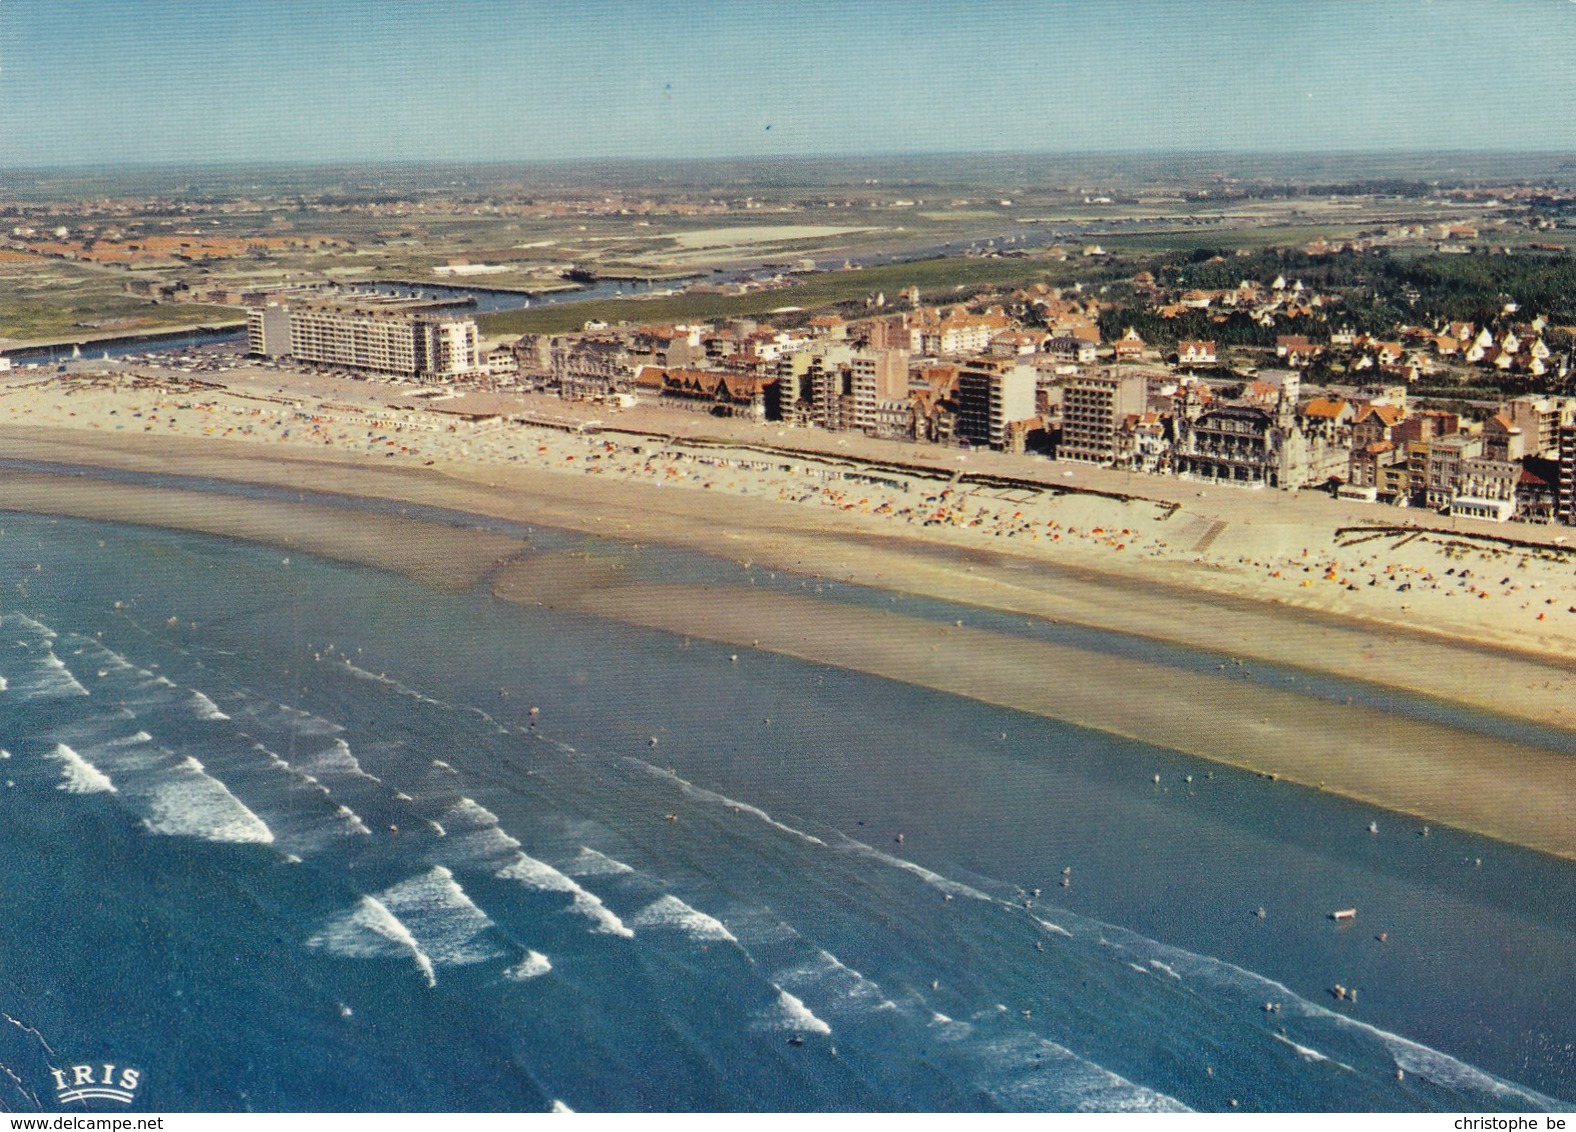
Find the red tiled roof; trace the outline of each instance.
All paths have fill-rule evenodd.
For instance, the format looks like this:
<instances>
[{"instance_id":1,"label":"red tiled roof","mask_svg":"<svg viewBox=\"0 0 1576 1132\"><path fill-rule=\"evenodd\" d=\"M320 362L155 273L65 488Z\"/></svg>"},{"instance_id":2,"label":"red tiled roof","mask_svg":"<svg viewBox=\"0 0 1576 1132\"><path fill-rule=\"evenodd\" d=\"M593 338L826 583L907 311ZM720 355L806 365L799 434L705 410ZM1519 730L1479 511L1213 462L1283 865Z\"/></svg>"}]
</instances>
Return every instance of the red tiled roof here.
<instances>
[{"instance_id":1,"label":"red tiled roof","mask_svg":"<svg viewBox=\"0 0 1576 1132\"><path fill-rule=\"evenodd\" d=\"M1356 420L1361 422L1371 416L1377 416L1384 425L1388 427L1393 426L1405 417L1405 412L1401 407L1393 405L1384 405L1370 404L1363 407Z\"/></svg>"},{"instance_id":2,"label":"red tiled roof","mask_svg":"<svg viewBox=\"0 0 1576 1132\"><path fill-rule=\"evenodd\" d=\"M1345 400L1317 398L1310 401L1302 409L1304 416L1328 417L1332 419L1339 416L1347 407Z\"/></svg>"}]
</instances>

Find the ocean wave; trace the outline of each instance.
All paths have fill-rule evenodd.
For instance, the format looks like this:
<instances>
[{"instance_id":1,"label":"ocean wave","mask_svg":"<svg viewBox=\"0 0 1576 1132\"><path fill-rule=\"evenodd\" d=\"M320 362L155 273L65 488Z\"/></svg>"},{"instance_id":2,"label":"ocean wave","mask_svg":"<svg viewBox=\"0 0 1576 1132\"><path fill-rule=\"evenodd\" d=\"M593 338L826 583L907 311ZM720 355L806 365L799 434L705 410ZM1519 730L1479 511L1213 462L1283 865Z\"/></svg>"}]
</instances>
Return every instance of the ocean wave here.
<instances>
[{"instance_id":1,"label":"ocean wave","mask_svg":"<svg viewBox=\"0 0 1576 1132\"><path fill-rule=\"evenodd\" d=\"M337 735L345 731L344 727L307 711L254 697L242 696L240 706L235 709L233 718L251 721L262 727L285 732L293 736L305 738Z\"/></svg>"},{"instance_id":2,"label":"ocean wave","mask_svg":"<svg viewBox=\"0 0 1576 1132\"><path fill-rule=\"evenodd\" d=\"M521 844L498 826L498 815L470 798L461 798L448 806L433 824L440 830L445 843L436 849L443 861L454 866L498 870L513 863Z\"/></svg>"},{"instance_id":3,"label":"ocean wave","mask_svg":"<svg viewBox=\"0 0 1576 1132\"><path fill-rule=\"evenodd\" d=\"M371 832L359 814L336 799L320 780L293 767L275 752L261 743L252 742L249 749L271 770L286 779L278 803L268 811L277 817L271 823L282 841L309 842L306 848L319 849L340 836L370 836Z\"/></svg>"},{"instance_id":4,"label":"ocean wave","mask_svg":"<svg viewBox=\"0 0 1576 1132\"><path fill-rule=\"evenodd\" d=\"M84 722L80 727L59 729L55 734L72 738L94 761L118 774L131 774L153 770L170 765L173 756L171 751L154 743L152 734L142 729L130 735L102 738L104 728L122 722L118 717L100 718Z\"/></svg>"},{"instance_id":5,"label":"ocean wave","mask_svg":"<svg viewBox=\"0 0 1576 1132\"><path fill-rule=\"evenodd\" d=\"M1050 922L1038 917L1031 916L1030 919L1047 931L1066 938L1074 938L1072 933L1065 928L1058 924Z\"/></svg>"},{"instance_id":6,"label":"ocean wave","mask_svg":"<svg viewBox=\"0 0 1576 1132\"><path fill-rule=\"evenodd\" d=\"M306 946L324 949L333 954L349 958L370 958L408 956L414 961L425 977L429 987L437 985L433 961L422 949L406 925L377 898L363 895L352 910L332 919L316 934L306 941Z\"/></svg>"},{"instance_id":7,"label":"ocean wave","mask_svg":"<svg viewBox=\"0 0 1576 1132\"><path fill-rule=\"evenodd\" d=\"M288 762L291 767L301 773L314 779L332 778L336 776L381 785L383 781L375 775L365 771L345 740L335 737L328 746L315 748L291 757Z\"/></svg>"},{"instance_id":8,"label":"ocean wave","mask_svg":"<svg viewBox=\"0 0 1576 1132\"><path fill-rule=\"evenodd\" d=\"M443 819L446 825L468 828L478 828L497 826L499 818L495 814L469 797L462 796L445 809Z\"/></svg>"},{"instance_id":9,"label":"ocean wave","mask_svg":"<svg viewBox=\"0 0 1576 1132\"><path fill-rule=\"evenodd\" d=\"M436 698L409 686L385 673L375 673L363 668L344 657L333 658L332 663L339 665L350 675L362 680L383 685L395 693L438 708L475 715L490 726L497 734L508 734L522 730L507 726L484 710L472 704L451 702Z\"/></svg>"},{"instance_id":10,"label":"ocean wave","mask_svg":"<svg viewBox=\"0 0 1576 1132\"><path fill-rule=\"evenodd\" d=\"M822 948L805 962L773 975L772 988L787 992L828 1027L858 1026L876 1014L923 1032L925 1044L936 1043L933 1063L974 1093L989 1097L995 1107L1020 1111L1181 1112L1190 1110L1175 1098L1132 1081L1016 1023L1016 1014L999 1005L969 1021L960 1021L930 1007L915 995L899 1005L886 996L880 985Z\"/></svg>"},{"instance_id":11,"label":"ocean wave","mask_svg":"<svg viewBox=\"0 0 1576 1132\"><path fill-rule=\"evenodd\" d=\"M636 871L631 866L587 847L581 847L577 855L563 866L563 872L579 877L628 875Z\"/></svg>"},{"instance_id":12,"label":"ocean wave","mask_svg":"<svg viewBox=\"0 0 1576 1132\"><path fill-rule=\"evenodd\" d=\"M756 1028L771 1030L788 1031L829 1035L833 1032L829 1024L817 1017L799 998L772 983L772 988L778 996L773 1006L757 1015L754 1021Z\"/></svg>"},{"instance_id":13,"label":"ocean wave","mask_svg":"<svg viewBox=\"0 0 1576 1132\"><path fill-rule=\"evenodd\" d=\"M25 669L12 669L7 691L23 701L85 697L91 694L61 659L46 646L41 654L30 651L25 654L29 667Z\"/></svg>"},{"instance_id":14,"label":"ocean wave","mask_svg":"<svg viewBox=\"0 0 1576 1132\"><path fill-rule=\"evenodd\" d=\"M825 950L819 948L814 957L799 965L779 972L774 977L774 984L790 988L803 999L815 1002L822 1012L834 1018L897 1010L897 1005L886 995L878 984Z\"/></svg>"},{"instance_id":15,"label":"ocean wave","mask_svg":"<svg viewBox=\"0 0 1576 1132\"><path fill-rule=\"evenodd\" d=\"M229 720L231 717L225 713L207 696L200 691L190 690L190 706L198 718L220 721Z\"/></svg>"},{"instance_id":16,"label":"ocean wave","mask_svg":"<svg viewBox=\"0 0 1576 1132\"><path fill-rule=\"evenodd\" d=\"M536 978L546 974L552 970L552 965L547 957L531 949L520 962L504 971L505 977L515 981L524 981Z\"/></svg>"},{"instance_id":17,"label":"ocean wave","mask_svg":"<svg viewBox=\"0 0 1576 1132\"><path fill-rule=\"evenodd\" d=\"M685 796L729 809L734 812L748 814L770 826L806 842L824 848L827 843L815 836L778 821L765 811L755 806L698 786L684 779L671 770L659 767L632 756L625 756L625 762L649 774L668 781L677 786Z\"/></svg>"},{"instance_id":18,"label":"ocean wave","mask_svg":"<svg viewBox=\"0 0 1576 1132\"><path fill-rule=\"evenodd\" d=\"M496 870L512 865L522 843L495 824L484 824L457 828L453 813L446 812L438 826L444 831L444 843L438 850L443 860L452 866Z\"/></svg>"},{"instance_id":19,"label":"ocean wave","mask_svg":"<svg viewBox=\"0 0 1576 1132\"><path fill-rule=\"evenodd\" d=\"M857 854L910 873L945 895L958 896L989 903L1004 903L971 886L943 876L916 863L885 852L845 835L837 847L841 850Z\"/></svg>"},{"instance_id":20,"label":"ocean wave","mask_svg":"<svg viewBox=\"0 0 1576 1132\"><path fill-rule=\"evenodd\" d=\"M102 744L109 737L122 733L128 725L136 722L137 716L132 712L117 705L112 707L98 705L96 710L72 720L61 722L50 730L49 737L79 748Z\"/></svg>"},{"instance_id":21,"label":"ocean wave","mask_svg":"<svg viewBox=\"0 0 1576 1132\"><path fill-rule=\"evenodd\" d=\"M500 879L514 880L538 891L563 893L571 896L570 910L591 920L595 932L629 938L636 934L594 894L587 890L572 878L542 861L517 852L516 859L495 874Z\"/></svg>"},{"instance_id":22,"label":"ocean wave","mask_svg":"<svg viewBox=\"0 0 1576 1132\"><path fill-rule=\"evenodd\" d=\"M336 804L336 815L340 817L353 832L364 835L370 835L371 831L365 824L359 814L342 804Z\"/></svg>"},{"instance_id":23,"label":"ocean wave","mask_svg":"<svg viewBox=\"0 0 1576 1132\"><path fill-rule=\"evenodd\" d=\"M63 781L58 788L69 793L82 794L107 792L114 793L118 791L112 780L95 766L67 745L57 743L50 755L62 764Z\"/></svg>"},{"instance_id":24,"label":"ocean wave","mask_svg":"<svg viewBox=\"0 0 1576 1132\"><path fill-rule=\"evenodd\" d=\"M70 633L64 639L64 644L74 658L94 675L95 692L138 713L171 707L181 699L181 690L168 678L136 665L125 657L92 638Z\"/></svg>"},{"instance_id":25,"label":"ocean wave","mask_svg":"<svg viewBox=\"0 0 1576 1132\"><path fill-rule=\"evenodd\" d=\"M1374 1039L1397 1068L1459 1093L1477 1093L1549 1111L1563 1111L1565 1105L1530 1088L1503 1079L1439 1051L1300 997L1280 982L1214 957L1201 955L1144 937L1128 930L1101 923L1102 943L1125 955L1133 955L1151 963L1158 959L1185 983L1238 994L1251 1001L1278 1003L1282 1018L1301 1018L1304 1024L1320 1025L1349 1034L1361 1034Z\"/></svg>"},{"instance_id":26,"label":"ocean wave","mask_svg":"<svg viewBox=\"0 0 1576 1132\"><path fill-rule=\"evenodd\" d=\"M982 1063L978 1087L1001 1107L1011 1111L1049 1111L1105 1113L1179 1113L1193 1111L1174 1098L1131 1081L1072 1052L1060 1045L1027 1032L992 1039L968 1050L968 1058Z\"/></svg>"},{"instance_id":27,"label":"ocean wave","mask_svg":"<svg viewBox=\"0 0 1576 1132\"><path fill-rule=\"evenodd\" d=\"M358 666L347 659L340 658L340 663L348 673L360 679L384 685L397 693L431 705L446 708L452 706L442 701L438 700L417 691L390 677L385 673L374 673Z\"/></svg>"},{"instance_id":28,"label":"ocean wave","mask_svg":"<svg viewBox=\"0 0 1576 1132\"><path fill-rule=\"evenodd\" d=\"M1332 1012L1332 1016L1374 1034L1389 1052L1397 1068L1445 1088L1458 1092L1475 1092L1528 1104L1546 1111L1567 1111L1570 1106L1524 1086L1504 1080L1444 1053L1400 1036Z\"/></svg>"},{"instance_id":29,"label":"ocean wave","mask_svg":"<svg viewBox=\"0 0 1576 1132\"><path fill-rule=\"evenodd\" d=\"M1289 1047L1305 1060L1314 1063L1331 1061L1328 1056L1317 1050L1310 1047L1304 1046L1279 1033L1272 1033L1271 1036Z\"/></svg>"},{"instance_id":30,"label":"ocean wave","mask_svg":"<svg viewBox=\"0 0 1576 1132\"><path fill-rule=\"evenodd\" d=\"M664 895L636 914L630 921L637 928L669 928L676 929L697 942L723 941L738 944L738 940L721 921L692 907L675 896Z\"/></svg>"},{"instance_id":31,"label":"ocean wave","mask_svg":"<svg viewBox=\"0 0 1576 1132\"><path fill-rule=\"evenodd\" d=\"M152 784L143 795L146 808L143 821L154 831L168 835L187 836L222 842L270 844L275 838L268 825L247 807L219 780L205 773L203 765L190 756L169 770L166 777Z\"/></svg>"},{"instance_id":32,"label":"ocean wave","mask_svg":"<svg viewBox=\"0 0 1576 1132\"><path fill-rule=\"evenodd\" d=\"M451 871L443 866L435 867L393 885L377 894L377 899L407 926L422 948L436 963L444 965L468 965L502 957L508 952L488 937L495 927L494 923L469 897L455 880Z\"/></svg>"},{"instance_id":33,"label":"ocean wave","mask_svg":"<svg viewBox=\"0 0 1576 1132\"><path fill-rule=\"evenodd\" d=\"M11 630L20 630L33 636L35 640L50 641L57 639L57 633L47 625L19 612L0 614L0 628Z\"/></svg>"},{"instance_id":34,"label":"ocean wave","mask_svg":"<svg viewBox=\"0 0 1576 1132\"><path fill-rule=\"evenodd\" d=\"M221 780L207 773L203 764L192 757L180 757L156 743L145 729L128 735L103 738L82 747L82 754L71 753L113 780L124 803L138 813L146 827L156 833L238 843L272 843L275 838L267 823L237 798ZM78 731L96 728L101 736L104 720L86 722ZM71 751L71 747L61 744L56 750Z\"/></svg>"},{"instance_id":35,"label":"ocean wave","mask_svg":"<svg viewBox=\"0 0 1576 1132\"><path fill-rule=\"evenodd\" d=\"M974 1033L974 1026L968 1022L956 1020L943 1013L931 1009L927 1029L933 1031L937 1040L948 1042L964 1042Z\"/></svg>"}]
</instances>

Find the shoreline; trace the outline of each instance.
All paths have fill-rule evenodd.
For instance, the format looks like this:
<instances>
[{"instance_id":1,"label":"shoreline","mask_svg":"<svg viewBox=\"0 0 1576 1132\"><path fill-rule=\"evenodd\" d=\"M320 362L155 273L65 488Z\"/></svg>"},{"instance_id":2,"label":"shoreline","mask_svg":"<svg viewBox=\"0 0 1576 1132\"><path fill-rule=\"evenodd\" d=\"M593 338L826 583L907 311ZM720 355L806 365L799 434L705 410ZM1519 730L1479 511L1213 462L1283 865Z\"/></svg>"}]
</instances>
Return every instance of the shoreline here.
<instances>
[{"instance_id":1,"label":"shoreline","mask_svg":"<svg viewBox=\"0 0 1576 1132\"><path fill-rule=\"evenodd\" d=\"M1294 603L1257 591L1250 581L1164 551L1153 563L1132 555L1117 560L1109 548L1069 546L1052 562L1021 548L966 537L967 532L890 530L846 512L813 510L718 492L672 489L478 461L447 461L428 467L370 461L341 452L180 437L158 438L0 425L0 453L15 458L70 463L267 485L437 506L462 513L647 542L673 544L735 561L1110 631L1345 677L1563 729L1576 728L1576 706L1566 707L1576 687L1576 614L1563 614L1562 638L1496 631L1492 623L1464 629L1445 621L1415 623L1372 615L1372 608L1338 608L1331 601ZM1113 505L1099 497L1065 497L1062 506L1096 514ZM1162 500L1136 506L1171 515L1174 507ZM1123 521L1138 522L1131 504Z\"/></svg>"},{"instance_id":2,"label":"shoreline","mask_svg":"<svg viewBox=\"0 0 1576 1132\"><path fill-rule=\"evenodd\" d=\"M321 504L265 501L191 491L44 474L10 473L0 480L0 508L202 531L388 569L458 591L490 580L495 596L671 632L760 647L1091 727L1452 825L1561 857L1576 859L1576 787L1568 756L1436 725L1074 648L829 603L717 586L632 583L544 563L516 538L427 520L396 518ZM1279 651L1291 666L1374 681L1371 638L1386 631L1238 596L1191 591L1140 577L1113 578L1065 564L1038 569L1003 552L881 534L766 501L587 479L515 467L393 467L326 454L307 456L215 440L32 434L48 451L33 458L316 490L447 507L459 512L696 550L739 561L1220 651L1240 646L1247 656ZM1570 667L1481 645L1420 636L1390 643L1379 673L1443 674L1423 689L1395 686L1508 716L1567 726L1559 702ZM0 452L29 459L15 429L0 428ZM1503 686L1515 680L1544 685L1509 696Z\"/></svg>"}]
</instances>

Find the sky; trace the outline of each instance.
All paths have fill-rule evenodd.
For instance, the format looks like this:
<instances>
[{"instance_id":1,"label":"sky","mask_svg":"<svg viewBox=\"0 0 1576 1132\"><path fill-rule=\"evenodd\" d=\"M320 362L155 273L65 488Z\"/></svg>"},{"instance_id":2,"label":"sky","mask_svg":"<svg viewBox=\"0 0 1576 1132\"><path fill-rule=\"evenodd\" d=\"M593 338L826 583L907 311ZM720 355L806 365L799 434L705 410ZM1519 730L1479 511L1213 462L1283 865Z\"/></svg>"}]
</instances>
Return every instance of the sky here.
<instances>
[{"instance_id":1,"label":"sky","mask_svg":"<svg viewBox=\"0 0 1576 1132\"><path fill-rule=\"evenodd\" d=\"M1576 150L1575 0L746 0L0 0L0 168L117 163L190 163L569 160L590 158L741 157L959 152L1454 150Z\"/></svg>"}]
</instances>

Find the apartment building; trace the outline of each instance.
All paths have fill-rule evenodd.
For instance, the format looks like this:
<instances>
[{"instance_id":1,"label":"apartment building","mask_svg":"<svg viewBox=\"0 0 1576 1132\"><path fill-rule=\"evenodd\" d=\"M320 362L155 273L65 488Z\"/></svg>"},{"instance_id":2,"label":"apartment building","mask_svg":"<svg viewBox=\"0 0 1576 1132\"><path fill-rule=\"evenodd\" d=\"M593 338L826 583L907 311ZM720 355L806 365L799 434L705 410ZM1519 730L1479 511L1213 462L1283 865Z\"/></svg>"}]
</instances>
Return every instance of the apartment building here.
<instances>
[{"instance_id":1,"label":"apartment building","mask_svg":"<svg viewBox=\"0 0 1576 1132\"><path fill-rule=\"evenodd\" d=\"M1010 320L999 313L969 314L953 313L932 322L927 320L917 328L918 350L930 356L949 357L985 352L994 336L1010 327Z\"/></svg>"},{"instance_id":2,"label":"apartment building","mask_svg":"<svg viewBox=\"0 0 1576 1132\"><path fill-rule=\"evenodd\" d=\"M1139 375L1123 375L1110 371L1103 375L1081 376L1068 381L1062 389L1062 437L1056 453L1059 459L1108 464L1115 460L1117 431L1129 415L1142 414L1146 407L1146 379Z\"/></svg>"},{"instance_id":3,"label":"apartment building","mask_svg":"<svg viewBox=\"0 0 1576 1132\"><path fill-rule=\"evenodd\" d=\"M1517 506L1517 487L1523 470L1517 462L1474 456L1462 460L1457 489L1450 502L1451 516L1503 522L1513 517Z\"/></svg>"},{"instance_id":4,"label":"apartment building","mask_svg":"<svg viewBox=\"0 0 1576 1132\"><path fill-rule=\"evenodd\" d=\"M867 433L891 434L892 427L908 411L908 354L901 350L863 350L855 353L847 360L849 391L853 401L852 426Z\"/></svg>"},{"instance_id":5,"label":"apartment building","mask_svg":"<svg viewBox=\"0 0 1576 1132\"><path fill-rule=\"evenodd\" d=\"M474 320L381 306L326 300L272 302L248 310L248 341L250 353L274 358L287 357L299 362L412 377L423 381L443 381L475 375L481 371L479 330Z\"/></svg>"},{"instance_id":6,"label":"apartment building","mask_svg":"<svg viewBox=\"0 0 1576 1132\"><path fill-rule=\"evenodd\" d=\"M795 423L835 430L858 430L870 434L912 436L907 352L901 349L859 348L838 342L818 341L803 349L776 359L769 371L780 383L784 415Z\"/></svg>"},{"instance_id":7,"label":"apartment building","mask_svg":"<svg viewBox=\"0 0 1576 1132\"><path fill-rule=\"evenodd\" d=\"M1564 524L1576 524L1576 424L1564 424L1558 430L1558 479L1556 490L1555 510L1557 519Z\"/></svg>"},{"instance_id":8,"label":"apartment building","mask_svg":"<svg viewBox=\"0 0 1576 1132\"><path fill-rule=\"evenodd\" d=\"M851 376L851 362L856 352L850 345L817 343L809 348L778 358L772 368L782 387L782 401L786 415L791 405L791 418L795 424L816 426L836 431L854 428L854 399Z\"/></svg>"},{"instance_id":9,"label":"apartment building","mask_svg":"<svg viewBox=\"0 0 1576 1132\"><path fill-rule=\"evenodd\" d=\"M1427 442L1424 501L1428 508L1438 511L1449 508L1462 482L1464 462L1482 456L1482 437L1457 433Z\"/></svg>"},{"instance_id":10,"label":"apartment building","mask_svg":"<svg viewBox=\"0 0 1576 1132\"><path fill-rule=\"evenodd\" d=\"M982 359L963 365L958 374L956 434L972 443L985 444L997 449L1007 447L1009 424L1035 417L1037 371L1031 365L1004 360Z\"/></svg>"},{"instance_id":11,"label":"apartment building","mask_svg":"<svg viewBox=\"0 0 1576 1132\"><path fill-rule=\"evenodd\" d=\"M1576 402L1569 398L1522 396L1503 403L1498 415L1505 418L1505 431L1519 430L1523 438L1523 455L1551 458L1557 456L1559 449L1559 431L1561 427L1576 420Z\"/></svg>"}]
</instances>

